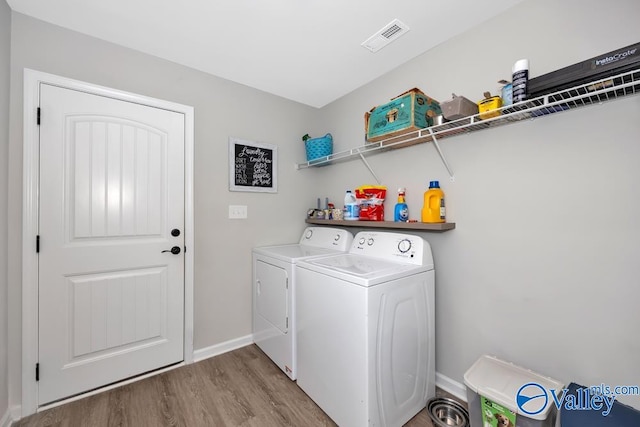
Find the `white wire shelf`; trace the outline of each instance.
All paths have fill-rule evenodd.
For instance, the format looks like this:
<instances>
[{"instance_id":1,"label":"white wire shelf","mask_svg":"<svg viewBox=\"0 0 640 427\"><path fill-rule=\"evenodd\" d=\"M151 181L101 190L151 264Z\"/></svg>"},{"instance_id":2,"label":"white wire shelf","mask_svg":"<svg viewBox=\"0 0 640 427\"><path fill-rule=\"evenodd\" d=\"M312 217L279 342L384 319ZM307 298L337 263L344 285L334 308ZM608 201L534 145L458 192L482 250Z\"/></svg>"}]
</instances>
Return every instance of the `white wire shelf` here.
<instances>
[{"instance_id":1,"label":"white wire shelf","mask_svg":"<svg viewBox=\"0 0 640 427\"><path fill-rule=\"evenodd\" d=\"M438 140L459 135L540 117L551 114L604 102L640 93L640 69L631 71L573 87L511 105L499 109L500 115L482 120L479 114L414 131L376 142L367 143L361 146L295 165L297 169L322 166L335 162L348 160L358 157L364 161L364 155L376 153L426 142L434 142L440 156L452 179L453 173L437 144Z\"/></svg>"}]
</instances>

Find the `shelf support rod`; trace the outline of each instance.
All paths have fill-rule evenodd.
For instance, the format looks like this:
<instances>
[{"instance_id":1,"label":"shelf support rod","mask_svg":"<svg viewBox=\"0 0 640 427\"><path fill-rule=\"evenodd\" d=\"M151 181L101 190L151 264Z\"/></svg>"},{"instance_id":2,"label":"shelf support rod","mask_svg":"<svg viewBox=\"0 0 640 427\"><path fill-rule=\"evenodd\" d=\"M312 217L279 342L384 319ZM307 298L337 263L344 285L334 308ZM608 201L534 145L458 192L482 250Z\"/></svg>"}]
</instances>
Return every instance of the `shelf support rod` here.
<instances>
[{"instance_id":1,"label":"shelf support rod","mask_svg":"<svg viewBox=\"0 0 640 427\"><path fill-rule=\"evenodd\" d=\"M366 159L362 153L359 153L359 155L361 159L367 168L373 176L377 183L378 184L380 185L381 183L377 176Z\"/></svg>"},{"instance_id":2,"label":"shelf support rod","mask_svg":"<svg viewBox=\"0 0 640 427\"><path fill-rule=\"evenodd\" d=\"M430 134L435 148L436 148L438 154L443 164L447 170L449 174L451 182L455 180L454 175L454 174L443 153L442 152L436 137L432 129L428 128Z\"/></svg>"}]
</instances>

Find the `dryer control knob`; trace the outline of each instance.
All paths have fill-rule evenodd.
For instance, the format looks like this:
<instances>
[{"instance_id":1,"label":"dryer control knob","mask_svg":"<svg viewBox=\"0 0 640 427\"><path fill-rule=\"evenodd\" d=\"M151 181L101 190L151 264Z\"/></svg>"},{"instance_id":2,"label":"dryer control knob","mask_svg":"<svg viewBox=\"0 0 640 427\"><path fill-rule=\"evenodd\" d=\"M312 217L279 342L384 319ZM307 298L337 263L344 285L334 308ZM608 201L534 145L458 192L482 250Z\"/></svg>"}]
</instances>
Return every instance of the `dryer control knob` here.
<instances>
[{"instance_id":1,"label":"dryer control knob","mask_svg":"<svg viewBox=\"0 0 640 427\"><path fill-rule=\"evenodd\" d=\"M365 241L366 241L365 238L360 238L359 240L359 244L362 245L364 245Z\"/></svg>"},{"instance_id":2,"label":"dryer control knob","mask_svg":"<svg viewBox=\"0 0 640 427\"><path fill-rule=\"evenodd\" d=\"M309 229L308 229L305 234L305 238L308 239L310 239L311 238L313 234L313 230Z\"/></svg>"},{"instance_id":3,"label":"dryer control knob","mask_svg":"<svg viewBox=\"0 0 640 427\"><path fill-rule=\"evenodd\" d=\"M409 251L411 248L411 241L408 239L402 239L398 244L398 249L401 253L405 253Z\"/></svg>"},{"instance_id":4,"label":"dryer control knob","mask_svg":"<svg viewBox=\"0 0 640 427\"><path fill-rule=\"evenodd\" d=\"M372 246L374 244L374 240L373 238L369 238L367 242L369 246Z\"/></svg>"}]
</instances>

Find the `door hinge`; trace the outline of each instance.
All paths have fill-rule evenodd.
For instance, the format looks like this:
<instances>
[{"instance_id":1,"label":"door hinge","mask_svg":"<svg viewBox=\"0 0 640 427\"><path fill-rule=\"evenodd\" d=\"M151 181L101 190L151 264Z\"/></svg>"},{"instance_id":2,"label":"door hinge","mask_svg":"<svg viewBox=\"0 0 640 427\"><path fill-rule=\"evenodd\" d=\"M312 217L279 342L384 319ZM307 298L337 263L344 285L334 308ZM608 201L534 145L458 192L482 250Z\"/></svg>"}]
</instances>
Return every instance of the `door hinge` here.
<instances>
[{"instance_id":1,"label":"door hinge","mask_svg":"<svg viewBox=\"0 0 640 427\"><path fill-rule=\"evenodd\" d=\"M36 363L35 371L35 375L36 381L39 381L39 363Z\"/></svg>"},{"instance_id":2,"label":"door hinge","mask_svg":"<svg viewBox=\"0 0 640 427\"><path fill-rule=\"evenodd\" d=\"M37 125L40 125L41 121L41 109L39 106L37 109Z\"/></svg>"},{"instance_id":3,"label":"door hinge","mask_svg":"<svg viewBox=\"0 0 640 427\"><path fill-rule=\"evenodd\" d=\"M289 319L287 316L286 321L286 327L288 330L289 324Z\"/></svg>"},{"instance_id":4,"label":"door hinge","mask_svg":"<svg viewBox=\"0 0 640 427\"><path fill-rule=\"evenodd\" d=\"M36 253L39 253L40 251L40 237L38 234L36 237Z\"/></svg>"},{"instance_id":5,"label":"door hinge","mask_svg":"<svg viewBox=\"0 0 640 427\"><path fill-rule=\"evenodd\" d=\"M285 283L285 288L288 289L289 289L289 280L287 276Z\"/></svg>"}]
</instances>

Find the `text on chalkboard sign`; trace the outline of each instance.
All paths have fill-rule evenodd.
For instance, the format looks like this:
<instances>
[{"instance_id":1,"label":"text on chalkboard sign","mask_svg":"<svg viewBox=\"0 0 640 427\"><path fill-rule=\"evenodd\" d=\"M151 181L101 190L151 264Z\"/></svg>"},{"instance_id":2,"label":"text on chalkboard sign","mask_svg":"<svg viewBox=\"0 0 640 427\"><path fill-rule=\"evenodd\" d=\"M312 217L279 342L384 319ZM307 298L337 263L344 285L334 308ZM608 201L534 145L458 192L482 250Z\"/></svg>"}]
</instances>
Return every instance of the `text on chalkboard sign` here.
<instances>
[{"instance_id":1,"label":"text on chalkboard sign","mask_svg":"<svg viewBox=\"0 0 640 427\"><path fill-rule=\"evenodd\" d=\"M229 143L230 165L230 191L239 191L277 192L277 146L263 143L248 141L235 138L230 138Z\"/></svg>"}]
</instances>

